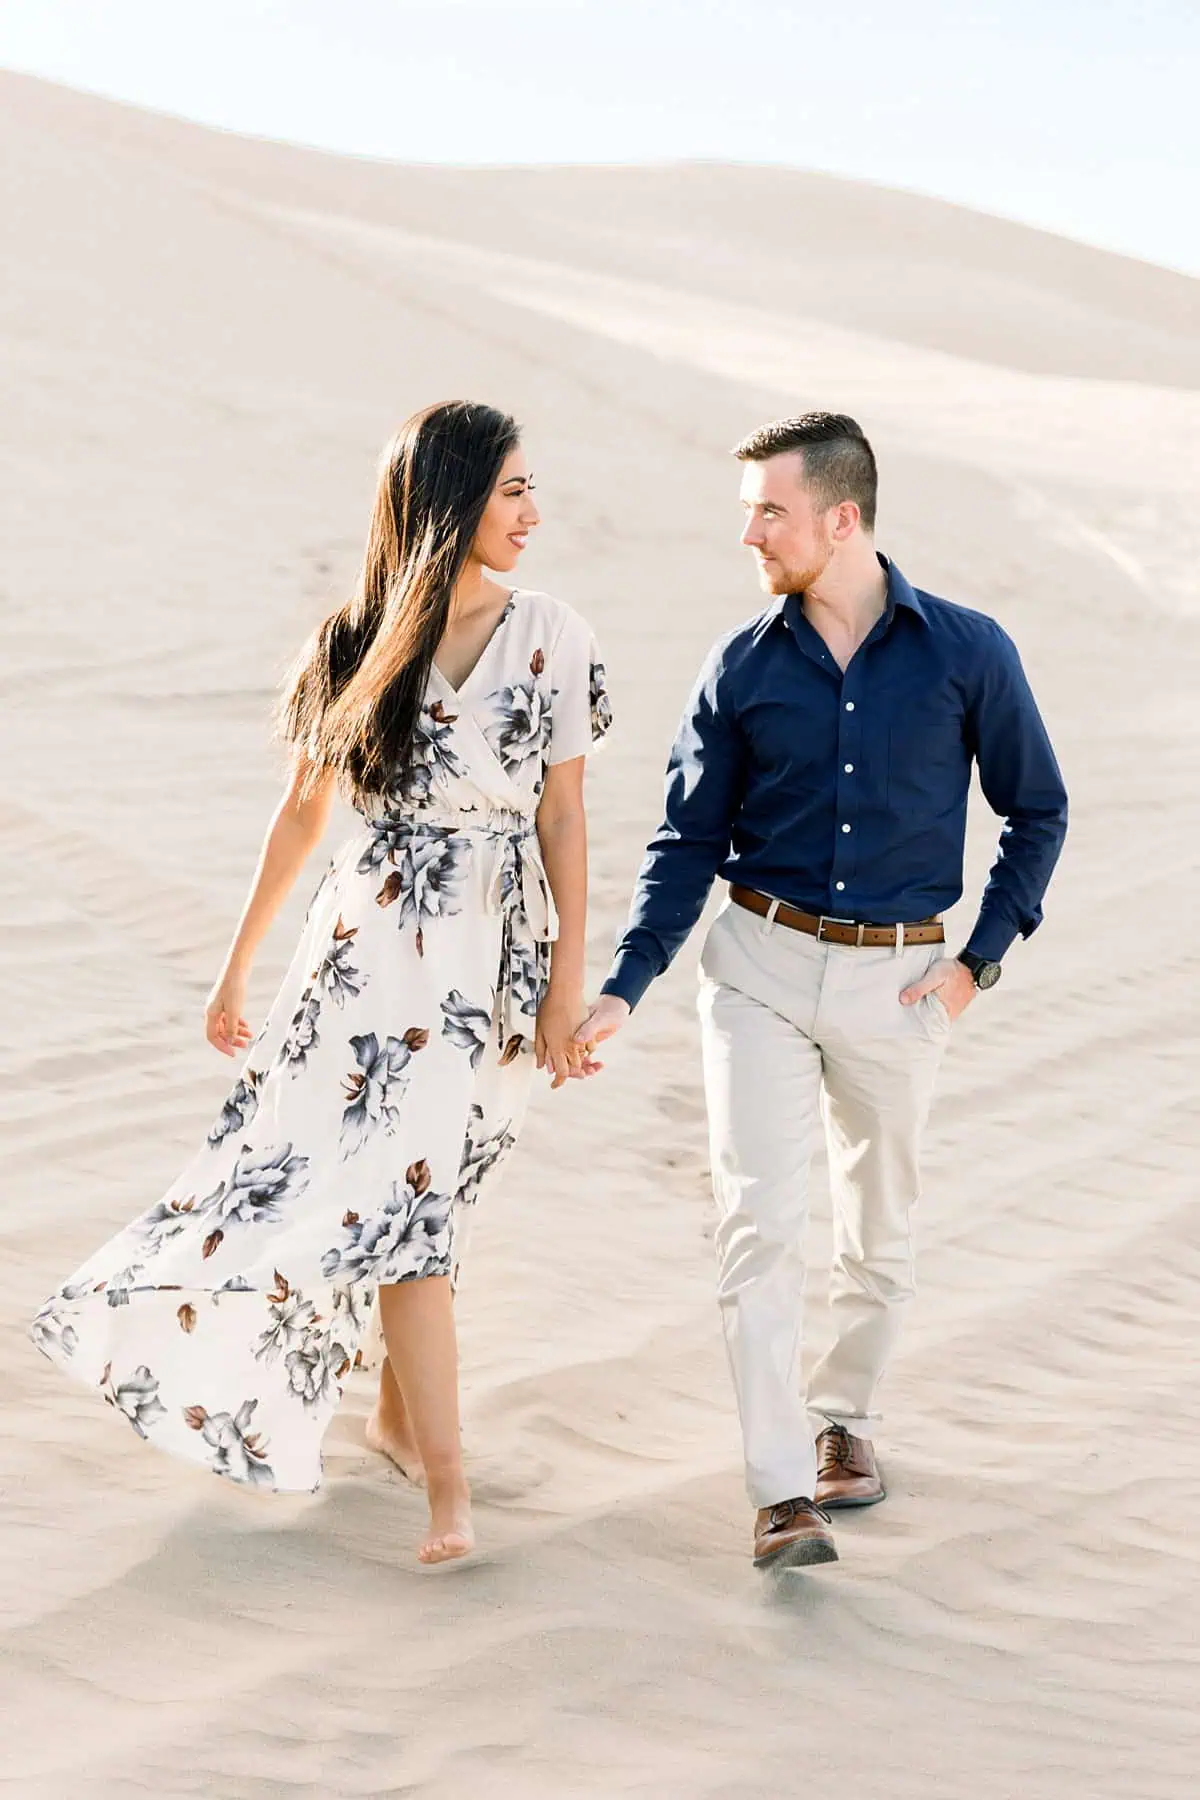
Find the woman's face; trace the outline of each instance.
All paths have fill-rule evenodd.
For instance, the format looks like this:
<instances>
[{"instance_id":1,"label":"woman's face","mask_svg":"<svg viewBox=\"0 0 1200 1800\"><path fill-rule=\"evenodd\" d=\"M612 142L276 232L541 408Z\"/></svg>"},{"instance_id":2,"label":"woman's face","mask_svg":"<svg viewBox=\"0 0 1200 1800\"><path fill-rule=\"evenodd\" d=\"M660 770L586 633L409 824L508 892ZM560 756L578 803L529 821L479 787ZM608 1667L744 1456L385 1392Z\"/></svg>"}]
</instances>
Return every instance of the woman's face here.
<instances>
[{"instance_id":1,"label":"woman's face","mask_svg":"<svg viewBox=\"0 0 1200 1800\"><path fill-rule=\"evenodd\" d=\"M531 532L540 521L540 514L534 498L534 484L527 467L522 447L518 445L510 452L501 469L479 525L472 553L475 559L486 568L502 573L510 572L516 567Z\"/></svg>"}]
</instances>

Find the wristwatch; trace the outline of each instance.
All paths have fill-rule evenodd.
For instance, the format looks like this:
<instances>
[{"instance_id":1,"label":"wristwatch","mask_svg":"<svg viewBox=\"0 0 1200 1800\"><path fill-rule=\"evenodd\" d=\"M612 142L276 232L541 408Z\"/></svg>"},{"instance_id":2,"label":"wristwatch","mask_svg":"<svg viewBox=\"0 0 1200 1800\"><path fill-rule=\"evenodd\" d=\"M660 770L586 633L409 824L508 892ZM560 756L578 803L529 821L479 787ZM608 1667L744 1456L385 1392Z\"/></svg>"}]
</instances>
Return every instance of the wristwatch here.
<instances>
[{"instance_id":1,"label":"wristwatch","mask_svg":"<svg viewBox=\"0 0 1200 1800\"><path fill-rule=\"evenodd\" d=\"M956 959L968 969L978 990L985 991L995 986L1002 974L1002 966L999 962L990 960L964 949L958 953Z\"/></svg>"}]
</instances>

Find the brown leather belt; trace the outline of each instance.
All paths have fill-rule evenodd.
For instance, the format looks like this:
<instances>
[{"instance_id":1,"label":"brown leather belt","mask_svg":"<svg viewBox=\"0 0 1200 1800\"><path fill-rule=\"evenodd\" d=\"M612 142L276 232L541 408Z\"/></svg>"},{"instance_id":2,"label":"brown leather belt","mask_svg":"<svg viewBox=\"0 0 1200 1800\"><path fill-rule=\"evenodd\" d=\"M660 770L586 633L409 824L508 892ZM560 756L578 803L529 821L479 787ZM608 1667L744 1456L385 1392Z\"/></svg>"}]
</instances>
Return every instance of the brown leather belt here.
<instances>
[{"instance_id":1,"label":"brown leather belt","mask_svg":"<svg viewBox=\"0 0 1200 1800\"><path fill-rule=\"evenodd\" d=\"M818 941L858 947L896 947L897 925L872 924L826 915L811 915L784 903L775 903L768 896L733 883L729 889L731 899L740 906L765 918L775 905L774 921L778 924L816 937ZM904 945L924 945L945 942L945 930L940 918L936 916L902 926Z\"/></svg>"}]
</instances>

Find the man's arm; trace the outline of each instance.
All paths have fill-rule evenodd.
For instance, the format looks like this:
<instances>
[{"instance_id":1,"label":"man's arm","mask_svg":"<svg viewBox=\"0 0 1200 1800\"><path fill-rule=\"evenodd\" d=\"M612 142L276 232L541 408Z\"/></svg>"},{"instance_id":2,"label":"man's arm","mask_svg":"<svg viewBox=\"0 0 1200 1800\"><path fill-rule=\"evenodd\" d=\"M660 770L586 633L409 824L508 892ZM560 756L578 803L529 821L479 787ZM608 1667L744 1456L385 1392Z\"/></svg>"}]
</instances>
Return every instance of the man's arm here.
<instances>
[{"instance_id":1,"label":"man's arm","mask_svg":"<svg viewBox=\"0 0 1200 1800\"><path fill-rule=\"evenodd\" d=\"M634 1008L655 977L663 973L699 919L717 869L726 858L744 783L745 747L730 698L724 643L711 652L688 702L667 766L664 820L648 846L638 878L628 927L601 993L616 996Z\"/></svg>"},{"instance_id":2,"label":"man's arm","mask_svg":"<svg viewBox=\"0 0 1200 1800\"><path fill-rule=\"evenodd\" d=\"M1068 804L1065 787L1050 741L1022 667L1016 647L1000 627L994 625L968 714L968 739L977 759L982 790L991 808L1005 820L998 854L985 888L978 917L965 948L989 960L999 961L1017 936L1028 937L1042 921L1041 903L1066 836Z\"/></svg>"}]
</instances>

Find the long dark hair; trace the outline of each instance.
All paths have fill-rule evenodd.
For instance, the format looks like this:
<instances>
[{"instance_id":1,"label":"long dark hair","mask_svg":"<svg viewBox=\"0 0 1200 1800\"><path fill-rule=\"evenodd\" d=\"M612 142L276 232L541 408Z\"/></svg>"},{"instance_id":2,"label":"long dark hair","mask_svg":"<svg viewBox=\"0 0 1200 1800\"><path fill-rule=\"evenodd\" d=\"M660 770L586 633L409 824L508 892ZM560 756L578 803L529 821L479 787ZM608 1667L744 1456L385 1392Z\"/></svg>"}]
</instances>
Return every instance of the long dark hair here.
<instances>
[{"instance_id":1,"label":"long dark hair","mask_svg":"<svg viewBox=\"0 0 1200 1800\"><path fill-rule=\"evenodd\" d=\"M434 404L411 416L385 449L363 562L352 599L334 610L314 633L288 676L280 709L280 735L304 754L310 766L308 786L325 770L334 770L346 795L357 802L403 790L412 762L414 734L438 643L445 630L455 584L467 562L484 511L505 459L519 443L519 429L513 417L486 405L459 401Z\"/></svg>"}]
</instances>

